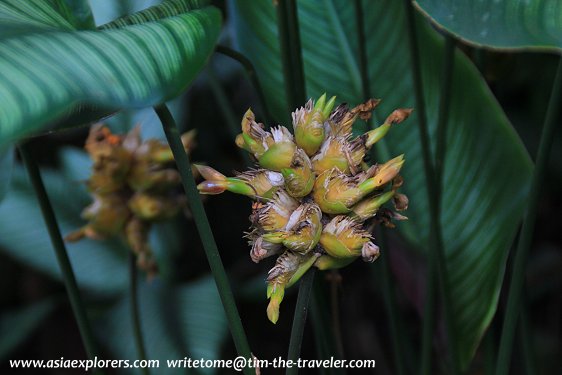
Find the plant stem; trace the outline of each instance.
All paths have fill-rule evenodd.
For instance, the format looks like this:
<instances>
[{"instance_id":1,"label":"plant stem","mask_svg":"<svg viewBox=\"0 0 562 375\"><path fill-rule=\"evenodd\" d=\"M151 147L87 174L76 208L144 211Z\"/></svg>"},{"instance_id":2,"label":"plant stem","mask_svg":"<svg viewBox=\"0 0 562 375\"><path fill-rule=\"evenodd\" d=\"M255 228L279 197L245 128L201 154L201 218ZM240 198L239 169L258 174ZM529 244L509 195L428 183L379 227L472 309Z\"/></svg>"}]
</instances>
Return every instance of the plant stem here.
<instances>
[{"instance_id":1,"label":"plant stem","mask_svg":"<svg viewBox=\"0 0 562 375\"><path fill-rule=\"evenodd\" d=\"M167 107L163 104L154 108L161 122L167 139L175 159L195 222L198 231L224 308L236 349L238 354L248 359L252 358L251 352L228 279L201 200L194 180L188 155L185 151L175 122ZM247 367L243 370L245 374L252 374L253 370Z\"/></svg>"},{"instance_id":2,"label":"plant stem","mask_svg":"<svg viewBox=\"0 0 562 375\"><path fill-rule=\"evenodd\" d=\"M509 289L506 310L506 315L503 324L496 370L496 375L507 375L509 371L513 343L519 314L521 306L522 292L528 255L532 242L535 223L537 217L541 190L543 183L556 124L556 116L562 96L562 56L557 69L546 114L533 174L528 204L514 257L511 283Z\"/></svg>"},{"instance_id":3,"label":"plant stem","mask_svg":"<svg viewBox=\"0 0 562 375\"><path fill-rule=\"evenodd\" d=\"M454 62L455 44L455 40L449 35L445 35L444 59L444 63L439 110L436 139L435 162L437 185L439 192L437 195L440 197L443 189L443 171L445 158L447 126L450 109L450 102L452 94Z\"/></svg>"},{"instance_id":4,"label":"plant stem","mask_svg":"<svg viewBox=\"0 0 562 375\"><path fill-rule=\"evenodd\" d=\"M337 359L344 359L338 351L334 336L333 329L330 325L330 320L328 316L326 307L327 303L324 288L325 290L325 284L321 279L314 282L313 291L311 302L311 316L315 337L315 342L318 352L320 353L319 358L322 359L329 359L332 355ZM329 369L325 369L328 374L345 374L345 369L341 368L331 368Z\"/></svg>"},{"instance_id":5,"label":"plant stem","mask_svg":"<svg viewBox=\"0 0 562 375\"><path fill-rule=\"evenodd\" d=\"M388 258L384 249L388 249L385 232L381 229L379 232L379 237L383 251L379 261L381 265L382 271L383 296L389 321L396 373L400 375L404 374L404 347L402 337L399 333L397 315L398 311L392 288L390 265ZM371 95L370 81L368 73L368 60L367 53L365 48L366 42L363 13L363 5L362 0L355 0L354 4L358 36L359 54L359 67L361 79L361 84L363 100L368 100Z\"/></svg>"},{"instance_id":6,"label":"plant stem","mask_svg":"<svg viewBox=\"0 0 562 375\"><path fill-rule=\"evenodd\" d=\"M49 236L62 274L63 280L79 330L86 353L89 359L93 360L98 353L88 316L81 297L73 270L67 252L54 211L49 200L39 169L35 162L27 144L23 144L19 146L19 151L38 200L44 221L48 230Z\"/></svg>"},{"instance_id":7,"label":"plant stem","mask_svg":"<svg viewBox=\"0 0 562 375\"><path fill-rule=\"evenodd\" d=\"M339 297L338 294L339 281L337 279L338 275L340 277L337 270L331 270L330 291L330 300L332 323L332 327L333 335L337 351L337 353L340 358L344 358L344 350L342 333L340 319Z\"/></svg>"},{"instance_id":8,"label":"plant stem","mask_svg":"<svg viewBox=\"0 0 562 375\"><path fill-rule=\"evenodd\" d=\"M429 134L423 92L420 57L418 43L416 36L416 24L414 10L410 0L404 0L406 11L406 22L412 68L413 79L416 103L416 110L418 114L418 124L421 137L421 142L429 206L430 222L429 255L429 269L427 279L427 291L422 338L421 367L421 374L426 375L431 374L431 360L433 336L435 326L436 282L439 282L443 299L444 317L447 335L453 375L459 373L458 354L456 348L455 332L452 325L452 317L450 311L450 296L448 292L448 279L446 269L446 260L439 221L440 201L440 182L432 161ZM441 108L442 113L448 112L449 108ZM437 272L438 279L434 278ZM450 57L455 55L451 52ZM443 83L450 85L450 82Z\"/></svg>"},{"instance_id":9,"label":"plant stem","mask_svg":"<svg viewBox=\"0 0 562 375\"><path fill-rule=\"evenodd\" d=\"M138 296L138 282L136 261L136 257L132 252L129 256L130 294L130 306L134 338L138 356L140 360L146 360L147 358L143 337L139 311ZM150 373L148 368L143 368L142 370L143 374L147 375Z\"/></svg>"},{"instance_id":10,"label":"plant stem","mask_svg":"<svg viewBox=\"0 0 562 375\"><path fill-rule=\"evenodd\" d=\"M279 0L277 6L277 18L279 34L281 55L284 75L285 88L287 99L287 104L290 110L303 105L306 99L305 85L297 10L296 0ZM300 353L312 286L314 281L315 269L311 268L302 278L300 283L298 296L294 316L288 352L288 359L296 361ZM294 367L286 369L286 374L298 374L298 367Z\"/></svg>"},{"instance_id":11,"label":"plant stem","mask_svg":"<svg viewBox=\"0 0 562 375\"><path fill-rule=\"evenodd\" d=\"M523 359L525 371L525 375L537 375L536 364L534 352L533 337L532 332L529 328L529 321L528 314L526 306L523 306L520 314L519 323L519 341L521 345L521 351L523 355Z\"/></svg>"},{"instance_id":12,"label":"plant stem","mask_svg":"<svg viewBox=\"0 0 562 375\"><path fill-rule=\"evenodd\" d=\"M496 345L494 337L494 333L492 329L492 325L491 324L483 339L484 363L484 375L494 375L495 366L496 350Z\"/></svg>"},{"instance_id":13,"label":"plant stem","mask_svg":"<svg viewBox=\"0 0 562 375\"><path fill-rule=\"evenodd\" d=\"M308 307L316 269L313 267L305 273L300 282L299 292L296 305L295 310L287 358L295 363L298 359L300 355L304 330L306 322ZM287 368L286 373L288 375L294 375L298 374L298 367L295 366Z\"/></svg>"},{"instance_id":14,"label":"plant stem","mask_svg":"<svg viewBox=\"0 0 562 375\"><path fill-rule=\"evenodd\" d=\"M261 85L256 71L251 61L241 53L230 48L222 45L217 45L216 52L224 55L240 63L244 68L253 86L256 91L262 112L265 119L266 123L271 124L273 119L269 111L263 90Z\"/></svg>"},{"instance_id":15,"label":"plant stem","mask_svg":"<svg viewBox=\"0 0 562 375\"><path fill-rule=\"evenodd\" d=\"M287 100L287 104L290 111L303 105L306 100L306 96L301 47L298 20L296 0L278 0L277 11L279 37L281 54Z\"/></svg>"},{"instance_id":16,"label":"plant stem","mask_svg":"<svg viewBox=\"0 0 562 375\"><path fill-rule=\"evenodd\" d=\"M404 352L405 348L399 327L398 318L398 310L392 284L390 268L390 262L388 254L388 243L386 234L382 228L378 231L378 240L383 250L379 258L379 261L381 269L382 289L384 302L389 322L390 332L392 340L392 353L394 358L396 374L399 375L405 374L404 363Z\"/></svg>"}]
</instances>

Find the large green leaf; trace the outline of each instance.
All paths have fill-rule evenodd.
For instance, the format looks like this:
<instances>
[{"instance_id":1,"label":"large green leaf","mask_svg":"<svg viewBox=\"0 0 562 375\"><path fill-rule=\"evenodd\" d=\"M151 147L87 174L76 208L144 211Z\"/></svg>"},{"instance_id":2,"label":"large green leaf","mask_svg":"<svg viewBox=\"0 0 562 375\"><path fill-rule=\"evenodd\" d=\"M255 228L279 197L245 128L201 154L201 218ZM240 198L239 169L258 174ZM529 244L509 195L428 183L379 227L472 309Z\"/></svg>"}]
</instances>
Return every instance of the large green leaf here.
<instances>
[{"instance_id":1,"label":"large green leaf","mask_svg":"<svg viewBox=\"0 0 562 375\"><path fill-rule=\"evenodd\" d=\"M220 358L220 349L227 333L226 320L215 284L211 278L206 278L175 288L158 282L142 283L139 289L139 306L141 323L148 359L160 359L160 367L157 374L176 374L185 371L167 367L166 360L180 360L186 357L210 360ZM133 360L138 358L133 337L129 296L125 296L97 323L100 340L119 358ZM200 373L215 373L214 369L208 368Z\"/></svg>"},{"instance_id":2,"label":"large green leaf","mask_svg":"<svg viewBox=\"0 0 562 375\"><path fill-rule=\"evenodd\" d=\"M62 279L56 258L32 188L22 167L18 165L15 169L10 192L0 205L0 250L22 263L35 268L57 279ZM127 250L118 244L110 241L101 242L89 240L85 240L66 246L79 286L100 295L116 294L127 288ZM79 227L83 221L80 217L80 212L89 202L88 195L82 185L80 171L88 171L87 159L79 159L73 154L68 154L67 160L72 160L74 164L67 167L71 178L65 178L59 173L49 170L42 170L42 176L63 234L71 232Z\"/></svg>"},{"instance_id":3,"label":"large green leaf","mask_svg":"<svg viewBox=\"0 0 562 375\"><path fill-rule=\"evenodd\" d=\"M441 222L451 286L454 322L463 363L468 363L482 335L495 313L508 250L520 219L531 173L532 164L516 133L475 68L461 52L455 54L454 87L452 96L444 173L445 184ZM325 91L338 96L339 101L356 104L361 102L361 81L358 66L358 47L354 9L348 1L316 0L298 2L307 92L311 96L317 96ZM397 107L414 107L415 102L405 23L404 2L387 0L369 3L369 8L365 15L370 82L373 96L384 99L376 111L378 119L382 119ZM252 59L262 82L271 108L277 119L285 119L287 115L278 43L275 10L271 2L235 1L234 18L240 49ZM405 190L410 197L409 222L399 225L398 231L419 247L427 250L429 221L428 206L416 112L406 123L393 128L383 144L377 145L378 151L387 158L402 153L406 153L406 163L403 172L406 181ZM441 37L418 16L416 33L421 45L421 65L431 136L435 133L441 82L443 43Z\"/></svg>"},{"instance_id":4,"label":"large green leaf","mask_svg":"<svg viewBox=\"0 0 562 375\"><path fill-rule=\"evenodd\" d=\"M219 34L221 23L220 12L215 8L206 6L199 9L203 2L195 0L172 0L105 26L103 31L78 31L59 13L61 1L35 0L29 1L1 0L0 5L0 16L2 32L0 39L0 69L4 78L0 81L0 147L25 135L51 125L62 116L87 105L107 110L119 108L137 108L155 105L170 99L182 92L203 66L211 53Z\"/></svg>"},{"instance_id":5,"label":"large green leaf","mask_svg":"<svg viewBox=\"0 0 562 375\"><path fill-rule=\"evenodd\" d=\"M470 0L415 0L416 5L433 21L467 42L482 46L498 48L511 48L558 49L562 48L562 0L482 0L478 1Z\"/></svg>"}]
</instances>

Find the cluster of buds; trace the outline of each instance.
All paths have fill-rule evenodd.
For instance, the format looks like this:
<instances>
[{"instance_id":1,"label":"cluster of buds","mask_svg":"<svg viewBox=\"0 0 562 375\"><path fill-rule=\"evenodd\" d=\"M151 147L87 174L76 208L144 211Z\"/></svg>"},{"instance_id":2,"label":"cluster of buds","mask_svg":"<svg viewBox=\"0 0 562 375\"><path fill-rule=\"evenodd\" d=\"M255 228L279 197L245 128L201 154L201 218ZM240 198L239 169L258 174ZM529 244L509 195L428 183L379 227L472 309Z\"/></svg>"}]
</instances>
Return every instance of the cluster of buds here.
<instances>
[{"instance_id":1,"label":"cluster of buds","mask_svg":"<svg viewBox=\"0 0 562 375\"><path fill-rule=\"evenodd\" d=\"M393 124L400 123L410 115L411 109L396 109L382 125L358 137L352 136L352 126L357 118L368 120L380 100L372 99L351 109L345 103L335 108L335 96L328 100L325 94L315 101L309 100L306 105L292 113L294 136L283 126L272 127L268 132L261 123L257 123L251 110L247 111L242 120L242 133L237 136L235 144L251 153L257 162L257 167L234 177L227 177L208 166L196 165L205 180L197 186L202 194L217 194L227 191L248 196L254 200L250 231L247 235L251 248L250 257L255 263L272 256L278 256L274 266L267 275L267 296L270 300L267 310L268 319L276 324L279 316L279 308L286 288L290 287L312 266L325 270L343 267L360 257L367 262L372 262L379 256L379 248L373 241L373 227L379 223L393 227L392 219L403 220L404 216L380 206L393 199L396 211L406 210L408 203L407 196L396 192L403 182L399 172L404 162L403 154L382 164L368 165L364 160L371 146L385 136Z\"/></svg>"},{"instance_id":2,"label":"cluster of buds","mask_svg":"<svg viewBox=\"0 0 562 375\"><path fill-rule=\"evenodd\" d=\"M86 182L93 202L82 211L82 217L89 222L81 228L67 235L64 240L71 242L77 241L85 237L98 240L119 236L123 238L137 258L137 266L151 278L157 273L157 266L148 242L148 234L153 222L168 219L178 214L181 210L186 208L186 201L181 189L181 180L178 172L174 167L174 160L171 150L167 144L155 139L141 141L140 128L136 127L125 135L114 134L105 126L99 124L92 127L86 141L85 148L93 162L91 176ZM194 147L195 131L189 131L182 136L183 145L187 152Z\"/></svg>"}]
</instances>

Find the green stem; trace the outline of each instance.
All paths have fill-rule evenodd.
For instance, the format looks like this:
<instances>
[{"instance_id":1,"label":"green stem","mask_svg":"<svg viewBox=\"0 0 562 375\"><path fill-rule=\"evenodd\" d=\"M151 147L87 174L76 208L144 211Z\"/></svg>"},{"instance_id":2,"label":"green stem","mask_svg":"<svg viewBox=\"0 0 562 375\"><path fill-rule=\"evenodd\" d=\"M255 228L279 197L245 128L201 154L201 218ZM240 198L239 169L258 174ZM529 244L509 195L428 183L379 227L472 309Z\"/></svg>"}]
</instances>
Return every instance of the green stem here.
<instances>
[{"instance_id":1,"label":"green stem","mask_svg":"<svg viewBox=\"0 0 562 375\"><path fill-rule=\"evenodd\" d=\"M241 53L230 48L222 45L217 45L216 52L224 55L240 63L244 68L257 94L263 114L265 122L271 125L273 120L268 108L266 99L259 78L255 69L251 61Z\"/></svg>"},{"instance_id":2,"label":"green stem","mask_svg":"<svg viewBox=\"0 0 562 375\"><path fill-rule=\"evenodd\" d=\"M93 360L98 353L91 327L78 287L74 273L67 252L54 211L49 200L39 169L35 162L27 144L23 144L19 146L19 151L28 173L31 182L38 200L40 207L58 263L60 269L62 274L63 280L78 327L86 353L89 359Z\"/></svg>"},{"instance_id":3,"label":"green stem","mask_svg":"<svg viewBox=\"0 0 562 375\"><path fill-rule=\"evenodd\" d=\"M435 160L437 184L439 188L439 192L438 196L440 196L443 189L443 172L446 148L447 123L449 118L450 102L452 95L455 45L455 40L449 35L445 35L444 59L444 63L439 110L437 128L436 143Z\"/></svg>"},{"instance_id":4,"label":"green stem","mask_svg":"<svg viewBox=\"0 0 562 375\"><path fill-rule=\"evenodd\" d=\"M332 328L330 325L330 319L327 313L329 311L324 307L328 304L325 294L325 283L320 280L316 280L313 287L313 292L311 302L311 319L314 331L315 338L315 342L320 359L329 359L333 356L337 359L343 359L337 348ZM341 368L331 368L324 371L330 374L345 374L345 369Z\"/></svg>"},{"instance_id":5,"label":"green stem","mask_svg":"<svg viewBox=\"0 0 562 375\"><path fill-rule=\"evenodd\" d=\"M484 361L484 375L494 375L495 366L496 350L496 345L494 337L494 333L492 329L492 325L491 324L483 339Z\"/></svg>"},{"instance_id":6,"label":"green stem","mask_svg":"<svg viewBox=\"0 0 562 375\"><path fill-rule=\"evenodd\" d=\"M411 0L404 0L406 11L406 22L412 68L416 105L421 142L430 214L429 265L427 280L427 293L423 324L421 359L421 374L426 375L431 373L431 362L432 346L435 323L436 286L440 287L442 293L444 317L452 366L451 370L453 374L459 373L458 356L456 348L455 332L452 326L452 316L450 310L450 296L448 290L448 281L446 269L446 260L439 221L440 201L440 185L431 153L430 141L423 92L420 56L416 32L415 15ZM441 108L444 113L448 112L448 108Z\"/></svg>"},{"instance_id":7,"label":"green stem","mask_svg":"<svg viewBox=\"0 0 562 375\"><path fill-rule=\"evenodd\" d=\"M315 273L316 269L312 267L302 278L300 282L299 291L294 316L289 346L287 359L296 363L300 355L307 315L312 287L313 287ZM294 375L298 374L298 367L294 366L286 369L286 375Z\"/></svg>"},{"instance_id":8,"label":"green stem","mask_svg":"<svg viewBox=\"0 0 562 375\"><path fill-rule=\"evenodd\" d=\"M304 105L306 100L306 95L302 56L298 20L296 0L278 0L277 11L279 37L281 54L287 100L287 104L289 108L289 112Z\"/></svg>"},{"instance_id":9,"label":"green stem","mask_svg":"<svg viewBox=\"0 0 562 375\"><path fill-rule=\"evenodd\" d=\"M277 6L277 17L281 55L284 75L285 88L287 99L287 103L290 110L297 108L305 104L306 95L298 19L296 0L279 0ZM299 293L295 310L288 353L288 359L296 361L300 353L307 314L310 295L314 279L315 269L311 268L302 278L299 289ZM286 374L298 374L298 367L287 368Z\"/></svg>"},{"instance_id":10,"label":"green stem","mask_svg":"<svg viewBox=\"0 0 562 375\"><path fill-rule=\"evenodd\" d=\"M546 114L535 165L527 209L522 226L514 257L511 283L509 289L505 317L502 329L496 373L498 375L505 375L509 372L512 348L518 318L520 310L525 273L528 256L532 242L535 223L537 216L541 190L543 183L550 151L556 126L556 117L562 97L562 57L561 57L557 70Z\"/></svg>"},{"instance_id":11,"label":"green stem","mask_svg":"<svg viewBox=\"0 0 562 375\"><path fill-rule=\"evenodd\" d=\"M532 332L529 328L529 320L527 311L526 306L522 306L521 315L519 321L519 339L521 347L521 351L523 355L523 360L525 371L525 375L537 375L536 364L534 352L533 337Z\"/></svg>"},{"instance_id":12,"label":"green stem","mask_svg":"<svg viewBox=\"0 0 562 375\"><path fill-rule=\"evenodd\" d=\"M381 230L379 236L383 250L380 261L382 272L383 296L389 321L393 350L396 373L400 375L404 374L404 344L402 339L402 335L399 334L399 330L397 318L398 310L392 287L390 268L390 263L384 249L388 249L385 233ZM366 48L366 40L363 13L364 15L362 0L355 0L354 4L358 36L359 54L359 67L361 79L361 84L363 100L368 100L371 94L370 81L368 73L368 60Z\"/></svg>"},{"instance_id":13,"label":"green stem","mask_svg":"<svg viewBox=\"0 0 562 375\"><path fill-rule=\"evenodd\" d=\"M198 231L224 308L236 349L238 354L248 359L252 358L251 352L228 279L215 241L192 173L190 161L183 147L178 129L171 114L165 105L158 105L155 110L162 124L168 142L172 150L182 181L195 222ZM245 368L244 373L249 375L254 372L249 368Z\"/></svg>"},{"instance_id":14,"label":"green stem","mask_svg":"<svg viewBox=\"0 0 562 375\"><path fill-rule=\"evenodd\" d=\"M338 288L339 284L336 279L337 275L339 275L337 270L332 270L331 273L332 278L330 282L330 303L331 309L332 325L333 335L337 351L337 353L340 358L344 358L344 352L343 339L342 335L339 303Z\"/></svg>"},{"instance_id":15,"label":"green stem","mask_svg":"<svg viewBox=\"0 0 562 375\"><path fill-rule=\"evenodd\" d=\"M147 358L143 337L139 311L138 296L138 282L136 261L136 257L132 252L129 257L130 291L130 305L134 338L138 356L140 360L146 360ZM143 368L142 370L143 374L147 375L150 373L148 368Z\"/></svg>"},{"instance_id":16,"label":"green stem","mask_svg":"<svg viewBox=\"0 0 562 375\"><path fill-rule=\"evenodd\" d=\"M233 139L237 136L240 131L240 125L236 118L225 93L212 67L209 65L207 68L207 76L209 85L214 95L218 105L225 120L230 134ZM240 148L237 148L243 160L246 165L251 165L252 163L250 159L249 154Z\"/></svg>"},{"instance_id":17,"label":"green stem","mask_svg":"<svg viewBox=\"0 0 562 375\"><path fill-rule=\"evenodd\" d=\"M392 344L392 350L394 359L396 374L399 375L405 374L404 362L404 352L405 348L402 336L399 328L398 315L398 310L394 292L390 269L390 261L388 255L388 243L386 234L382 228L378 234L378 241L380 244L382 249L379 261L381 269L382 289L384 302L389 324Z\"/></svg>"}]
</instances>

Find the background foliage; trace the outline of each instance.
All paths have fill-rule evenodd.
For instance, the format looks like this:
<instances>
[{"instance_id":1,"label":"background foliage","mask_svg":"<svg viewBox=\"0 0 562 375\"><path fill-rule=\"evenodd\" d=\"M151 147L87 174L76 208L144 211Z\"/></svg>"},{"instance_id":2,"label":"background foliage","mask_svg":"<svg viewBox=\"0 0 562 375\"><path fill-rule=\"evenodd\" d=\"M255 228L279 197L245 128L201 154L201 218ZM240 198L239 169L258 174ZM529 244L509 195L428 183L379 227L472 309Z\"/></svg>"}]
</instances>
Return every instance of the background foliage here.
<instances>
[{"instance_id":1,"label":"background foliage","mask_svg":"<svg viewBox=\"0 0 562 375\"><path fill-rule=\"evenodd\" d=\"M1 1L0 47L14 55L0 54L0 67L9 79L0 81L0 97L13 99L0 105L2 147L23 135L113 112L118 108L143 107L176 97L198 75L188 91L173 102L174 113L184 129L197 127L199 145L193 160L202 160L224 172L243 169L244 161L234 146L229 116L239 117L248 106L259 106L257 94L236 62L212 53L221 25L217 8L189 11L204 5L196 1L169 1L172 11L161 20L117 30L93 31L94 27L150 5L158 1L92 2L93 15L84 1L32 1L19 13L8 13L15 2ZM532 169L530 154L534 155L556 62L554 55L487 52L462 44L455 54L450 113L448 124L441 223L451 286L454 326L460 341L461 358L471 374L487 368L497 340L503 309L502 286L510 248L521 220ZM5 148L0 157L0 198L9 191L0 205L0 301L0 326L12 339L0 339L0 358L57 358L62 351L68 358L81 356L78 335L68 335L54 348L48 340L54 331L75 330L60 281L60 274L29 182L11 150ZM140 282L141 316L149 358L235 358L224 317L192 220L179 217L175 222L158 225L151 239L163 275L153 283ZM377 150L377 161L398 153L406 152L405 189L410 198L409 221L393 232L388 249L402 323L402 333L409 343L403 348L410 373L416 369L424 291L429 218L416 114L406 123L397 126ZM522 328L519 334L534 344L530 361L524 346L517 346L513 362L548 373L559 367L556 357L560 334L561 241L553 219L560 211L560 132L556 136L527 277L527 332ZM247 226L248 201L226 195L209 198L206 208L236 295L252 349L259 357L272 359L286 354L294 290L290 290L278 327L271 326L265 319L264 277L268 266L254 265L247 258L248 248L241 235ZM356 17L349 1L299 1L299 13L307 94L314 97L325 92L353 105L362 101ZM85 241L69 246L72 264L107 357L134 358L127 287L127 251L119 241L97 242ZM474 43L500 47L559 47L560 20L554 12L544 28L536 27L556 2L537 1L523 11L518 1L475 5L419 0L416 4L439 25ZM342 284L322 274L317 281L327 302L335 294L346 358L376 358L378 373L393 373L390 338L380 286L381 264L367 265L357 263L341 272ZM380 122L393 108L415 106L403 2L381 0L364 8L371 95L383 99L372 124L360 124L357 133ZM216 4L227 16L220 43L234 45L254 63L275 122L288 123L274 7L271 2L237 1ZM81 148L87 129L77 128L32 139L30 144L40 162L45 182L64 234L81 224L80 211L89 201L82 182L88 174L89 162ZM442 82L443 36L418 13L417 22L423 83L430 132L434 140ZM152 111L123 111L108 121L115 131L125 131L139 121L145 136L164 137ZM54 73L39 84L28 77L36 53L44 63L32 69ZM301 358L316 358L318 345L307 334ZM41 3L52 17L35 19L20 16ZM440 327L435 348L445 351L443 332ZM116 46L134 40L138 48L134 51ZM74 109L74 117L59 122L60 115ZM111 60L99 50L116 48ZM326 313L327 320L337 319L331 306ZM72 78L60 81L62 69ZM172 43L155 40L167 36Z\"/></svg>"}]
</instances>

